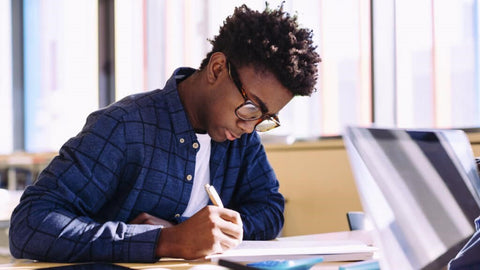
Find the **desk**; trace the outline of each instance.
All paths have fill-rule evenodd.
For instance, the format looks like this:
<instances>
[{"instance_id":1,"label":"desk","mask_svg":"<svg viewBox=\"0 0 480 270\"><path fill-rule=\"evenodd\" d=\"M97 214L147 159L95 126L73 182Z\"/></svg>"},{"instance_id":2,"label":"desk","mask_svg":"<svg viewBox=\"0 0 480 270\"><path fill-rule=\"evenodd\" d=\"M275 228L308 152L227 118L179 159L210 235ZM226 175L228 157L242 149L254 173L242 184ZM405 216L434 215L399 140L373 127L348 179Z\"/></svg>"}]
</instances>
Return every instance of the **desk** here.
<instances>
[{"instance_id":1,"label":"desk","mask_svg":"<svg viewBox=\"0 0 480 270\"><path fill-rule=\"evenodd\" d=\"M144 270L153 269L158 270L163 269L170 270L185 270L190 269L203 270L228 269L218 266L213 266L210 261L198 260L194 261L190 261L178 259L163 259L155 263L118 263L118 265L125 266L134 269L146 269ZM358 240L370 245L372 244L372 239L369 233L365 231L347 231L343 232L339 232L319 234L306 235L289 237L285 237L285 239L297 240ZM25 260L17 260L10 264L4 264L0 265L0 270L14 269L21 270L27 270L36 269L55 266L68 265L68 264L36 262ZM312 270L338 270L339 265L345 264L345 262L323 262L312 267Z\"/></svg>"}]
</instances>

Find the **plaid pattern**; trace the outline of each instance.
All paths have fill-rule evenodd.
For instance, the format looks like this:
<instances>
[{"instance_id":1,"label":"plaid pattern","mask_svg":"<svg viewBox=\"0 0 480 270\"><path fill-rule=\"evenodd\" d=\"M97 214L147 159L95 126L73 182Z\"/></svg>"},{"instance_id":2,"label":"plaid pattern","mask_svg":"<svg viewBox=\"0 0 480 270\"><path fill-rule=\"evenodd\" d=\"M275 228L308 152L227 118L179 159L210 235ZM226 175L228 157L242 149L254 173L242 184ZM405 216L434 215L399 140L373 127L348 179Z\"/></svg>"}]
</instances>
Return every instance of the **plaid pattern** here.
<instances>
[{"instance_id":1,"label":"plaid pattern","mask_svg":"<svg viewBox=\"0 0 480 270\"><path fill-rule=\"evenodd\" d=\"M158 259L154 253L161 226L127 224L142 211L175 223L185 220L181 215L187 207L195 175L196 135L187 118L177 92L177 80L194 73L194 69L182 68L176 70L163 89L130 96L90 115L82 131L63 145L59 154L40 175L37 182L26 189L19 204L12 215L10 230L10 249L14 257L50 261L106 261L151 262ZM211 184L215 186L226 207L236 210L241 214L244 226L244 239L270 239L276 237L283 225L284 198L278 191L278 181L269 163L258 135L254 132L243 136L234 142L212 143L210 166Z\"/></svg>"},{"instance_id":2,"label":"plaid pattern","mask_svg":"<svg viewBox=\"0 0 480 270\"><path fill-rule=\"evenodd\" d=\"M453 270L458 270L462 269L467 270L472 269L472 270L480 268L480 255L479 257L480 251L480 216L475 221L476 231L456 256L456 257L449 262L448 269Z\"/></svg>"}]
</instances>

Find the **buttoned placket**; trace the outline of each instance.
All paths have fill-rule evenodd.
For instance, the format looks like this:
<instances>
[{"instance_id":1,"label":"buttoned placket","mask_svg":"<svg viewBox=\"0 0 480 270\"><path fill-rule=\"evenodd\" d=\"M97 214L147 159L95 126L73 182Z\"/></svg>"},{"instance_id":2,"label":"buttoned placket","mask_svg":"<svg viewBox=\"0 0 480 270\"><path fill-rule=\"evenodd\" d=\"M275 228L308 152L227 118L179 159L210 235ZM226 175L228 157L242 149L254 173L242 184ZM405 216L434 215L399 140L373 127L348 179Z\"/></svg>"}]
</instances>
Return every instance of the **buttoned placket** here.
<instances>
[{"instance_id":1,"label":"buttoned placket","mask_svg":"<svg viewBox=\"0 0 480 270\"><path fill-rule=\"evenodd\" d=\"M199 143L196 141L195 140L192 144L192 148L193 148L195 152L197 152L199 147L200 147ZM191 174L187 174L185 178L189 182L193 180L193 175ZM182 137L178 139L180 144L184 144L186 142L185 138ZM181 214L180 213L176 213L174 216L177 221L181 216Z\"/></svg>"}]
</instances>

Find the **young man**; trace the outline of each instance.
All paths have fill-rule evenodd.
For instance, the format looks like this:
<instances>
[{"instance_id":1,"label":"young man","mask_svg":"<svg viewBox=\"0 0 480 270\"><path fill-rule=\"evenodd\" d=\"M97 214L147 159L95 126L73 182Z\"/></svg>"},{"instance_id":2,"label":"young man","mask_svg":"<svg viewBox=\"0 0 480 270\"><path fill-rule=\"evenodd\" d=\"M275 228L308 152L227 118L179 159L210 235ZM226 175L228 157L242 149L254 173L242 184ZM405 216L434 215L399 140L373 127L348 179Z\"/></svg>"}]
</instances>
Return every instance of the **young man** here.
<instances>
[{"instance_id":1,"label":"young man","mask_svg":"<svg viewBox=\"0 0 480 270\"><path fill-rule=\"evenodd\" d=\"M316 82L319 57L312 43L312 32L298 27L295 17L291 17L281 9L258 12L242 5L227 19L212 43L213 47L198 69L178 68L167 82L164 89L133 95L91 114L81 132L62 146L59 153L41 174L37 182L25 190L20 203L12 215L10 231L10 248L14 257L50 261L134 261L153 262L164 256L191 259L222 252L237 245L244 239L271 239L277 236L283 225L284 198L278 191L279 184L267 159L258 135L254 130L265 131L279 125L277 114L295 95L311 95ZM226 208L210 205L208 196L204 189L205 184L214 185Z\"/></svg>"},{"instance_id":2,"label":"young man","mask_svg":"<svg viewBox=\"0 0 480 270\"><path fill-rule=\"evenodd\" d=\"M472 235L468 242L465 245L459 252L456 257L449 262L448 269L453 270L459 270L480 269L480 216L475 221L476 232ZM477 165L479 160L477 158Z\"/></svg>"}]
</instances>

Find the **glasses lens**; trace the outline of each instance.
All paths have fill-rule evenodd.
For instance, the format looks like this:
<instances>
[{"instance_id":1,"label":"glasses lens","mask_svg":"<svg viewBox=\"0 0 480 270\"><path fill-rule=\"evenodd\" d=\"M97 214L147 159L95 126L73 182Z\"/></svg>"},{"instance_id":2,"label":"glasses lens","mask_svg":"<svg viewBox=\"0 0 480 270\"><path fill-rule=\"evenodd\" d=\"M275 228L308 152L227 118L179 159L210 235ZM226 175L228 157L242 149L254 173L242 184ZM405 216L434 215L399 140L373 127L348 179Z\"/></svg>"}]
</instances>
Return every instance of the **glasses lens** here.
<instances>
[{"instance_id":1,"label":"glasses lens","mask_svg":"<svg viewBox=\"0 0 480 270\"><path fill-rule=\"evenodd\" d=\"M267 118L269 119L266 119L257 124L255 128L257 132L258 131L261 132L265 132L275 128L279 126L279 123L275 121L271 118Z\"/></svg>"},{"instance_id":2,"label":"glasses lens","mask_svg":"<svg viewBox=\"0 0 480 270\"><path fill-rule=\"evenodd\" d=\"M241 106L237 108L236 113L237 115L240 119L249 121L250 120L254 120L258 119L262 117L262 112L257 106L252 103L248 101Z\"/></svg>"}]
</instances>

